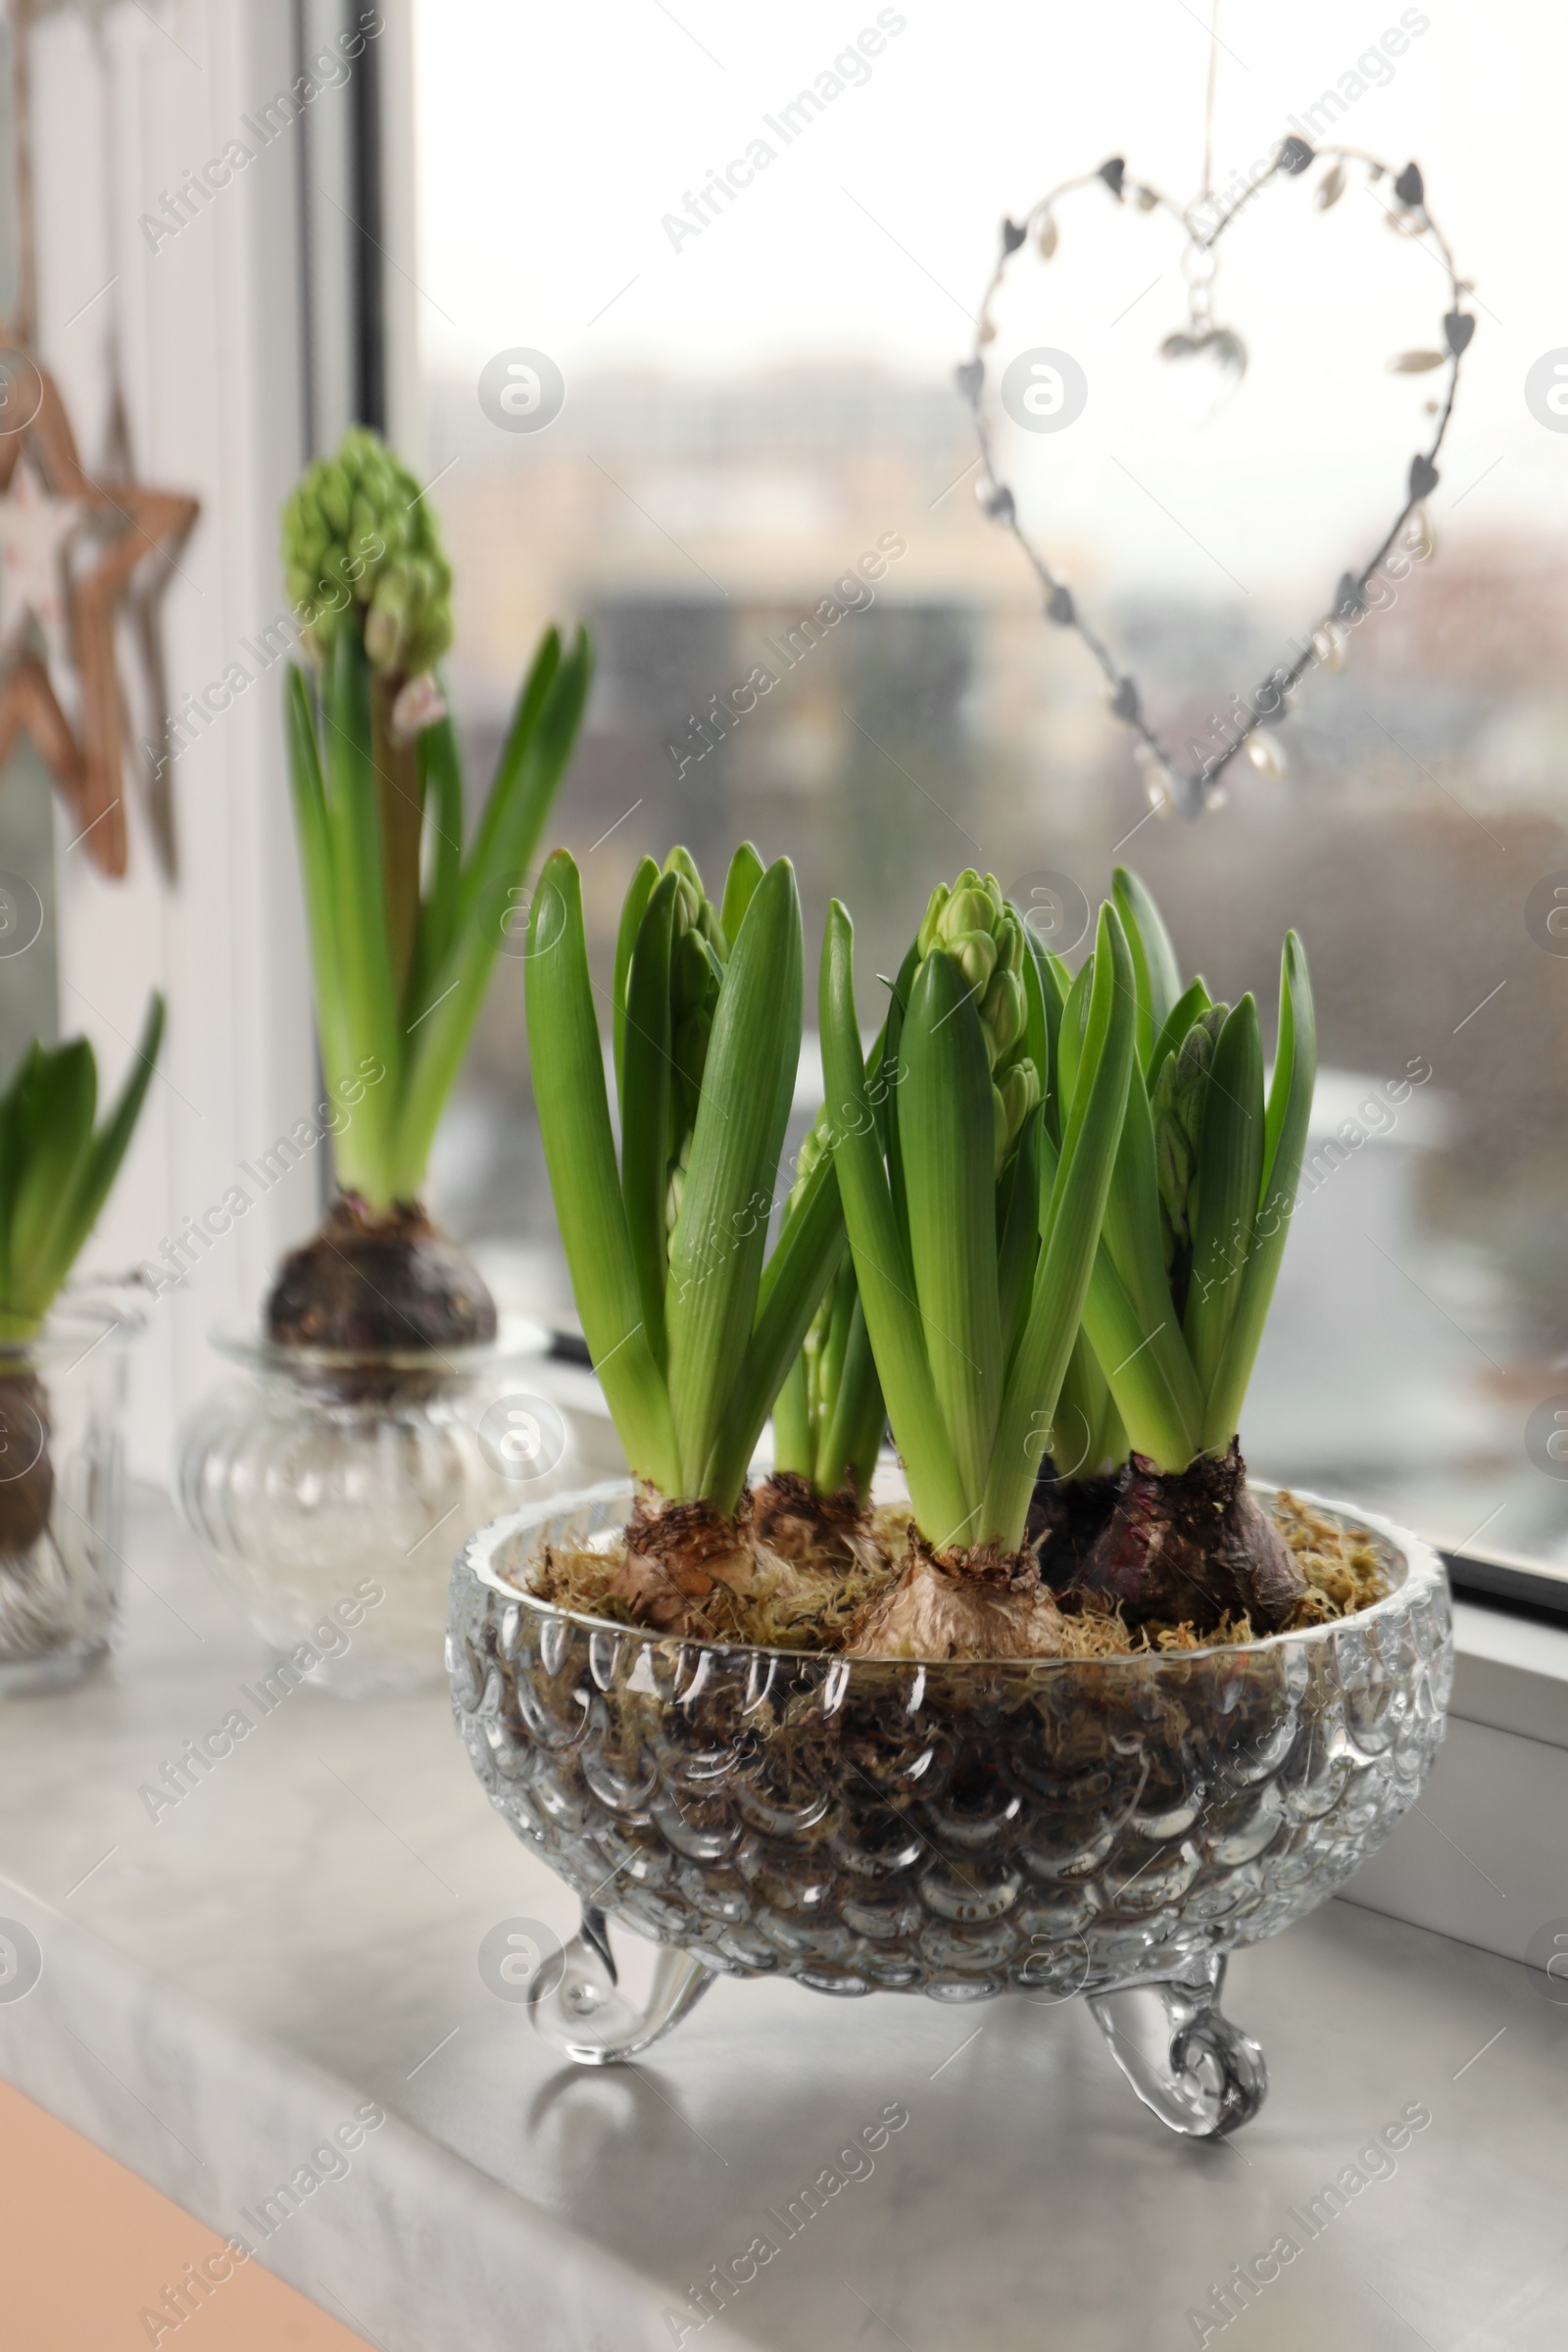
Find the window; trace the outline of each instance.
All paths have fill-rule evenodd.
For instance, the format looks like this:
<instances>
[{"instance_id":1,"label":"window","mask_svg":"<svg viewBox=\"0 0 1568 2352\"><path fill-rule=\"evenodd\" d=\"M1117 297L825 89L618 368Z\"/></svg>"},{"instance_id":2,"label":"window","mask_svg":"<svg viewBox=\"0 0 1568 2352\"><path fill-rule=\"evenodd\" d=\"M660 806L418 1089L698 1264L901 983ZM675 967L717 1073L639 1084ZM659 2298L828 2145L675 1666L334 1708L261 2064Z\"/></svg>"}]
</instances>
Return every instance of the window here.
<instances>
[{"instance_id":1,"label":"window","mask_svg":"<svg viewBox=\"0 0 1568 2352\"><path fill-rule=\"evenodd\" d=\"M582 861L603 960L632 865L679 839L715 865L745 834L798 860L810 937L831 890L853 908L864 970L891 970L931 886L971 860L1025 894L1064 875L1092 903L1118 856L1149 881L1185 959L1226 997L1256 990L1271 1023L1280 937L1294 923L1314 970L1324 1063L1313 1155L1248 1419L1258 1470L1383 1505L1451 1543L1568 1558L1553 1404L1568 1405L1568 941L1559 939L1554 886L1568 883L1568 600L1561 584L1567 437L1557 428L1546 170L1568 37L1511 0L1479 20L1326 5L1308 24L1256 8L1226 13L1216 110L1216 187L1290 132L1387 158L1396 172L1414 154L1479 321L1428 505L1438 557L1354 631L1344 671L1312 671L1279 742L1285 777L1228 769L1229 807L1193 823L1152 812L1082 644L1042 618L1039 593L1018 547L979 511L971 418L953 385L996 252L997 221L1111 155L1127 158L1127 201L1100 184L1063 199L1050 261L1034 249L996 305L995 364L1036 347L1066 350L1085 371L1089 398L1071 432L998 425L1025 521L1184 747L1327 610L1337 575L1371 552L1397 503L1441 375L1389 371L1398 352L1432 346L1450 294L1428 241L1390 234L1390 181L1354 168L1337 204L1317 207L1322 166L1260 196L1221 245L1212 317L1244 337L1248 367L1206 424L1225 385L1158 347L1187 320L1181 240L1135 200L1142 173L1184 200L1197 184L1202 145L1205 31L1191 11L1074 18L1008 4L978 18L910 9L793 11L789 20L624 4L541 20L482 0L420 9L416 26L421 353L427 463L458 574L460 710L477 769L491 758L527 647L551 615L592 619L601 651L587 738L555 827ZM446 1136L437 1179L447 1212L513 1295L552 1317L570 1312L533 1122L522 1023L523 963L508 962ZM1498 55L1530 61L1509 82L1509 119L1476 111ZM522 384L523 409L499 419L479 397L481 371ZM506 378L541 351L560 372L564 401L538 430L549 372Z\"/></svg>"}]
</instances>

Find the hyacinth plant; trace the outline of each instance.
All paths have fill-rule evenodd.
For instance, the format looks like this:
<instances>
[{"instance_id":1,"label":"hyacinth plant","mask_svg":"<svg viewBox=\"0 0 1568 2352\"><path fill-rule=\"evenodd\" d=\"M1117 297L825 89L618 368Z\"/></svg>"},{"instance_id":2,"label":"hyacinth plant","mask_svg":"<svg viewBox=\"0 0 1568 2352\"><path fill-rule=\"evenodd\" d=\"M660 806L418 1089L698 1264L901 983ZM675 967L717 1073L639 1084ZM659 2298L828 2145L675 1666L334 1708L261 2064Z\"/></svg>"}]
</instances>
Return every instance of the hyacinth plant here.
<instances>
[{"instance_id":1,"label":"hyacinth plant","mask_svg":"<svg viewBox=\"0 0 1568 2352\"><path fill-rule=\"evenodd\" d=\"M47 1398L28 1354L103 1207L131 1141L160 1050L166 1007L155 993L123 1085L106 1119L98 1124L98 1076L94 1051L84 1038L52 1049L32 1043L0 1098L0 1440L5 1451L33 1453L21 1469L0 1474L0 1559L13 1562L24 1557L47 1525L53 1496ZM34 1455L33 1446L41 1431L44 1443Z\"/></svg>"},{"instance_id":2,"label":"hyacinth plant","mask_svg":"<svg viewBox=\"0 0 1568 2352\"><path fill-rule=\"evenodd\" d=\"M1138 1042L1102 1232L1054 1442L1055 1471L1041 1487L1036 1524L1056 1539L1045 1554L1053 1580L1120 1606L1126 1620L1182 1620L1205 1630L1246 1615L1255 1633L1276 1630L1298 1602L1303 1585L1291 1553L1247 1489L1236 1433L1282 1260L1305 1148L1316 1064L1313 1007L1305 956L1293 931L1283 945L1275 1066L1266 1094L1259 1015L1250 993L1232 1007L1214 1001L1200 978L1184 985L1169 935L1151 895L1136 877L1119 868L1112 886L1133 956ZM1086 986L1049 956L1040 960L1048 996L1056 1002L1063 1069L1070 1068L1088 1013Z\"/></svg>"},{"instance_id":3,"label":"hyacinth plant","mask_svg":"<svg viewBox=\"0 0 1568 2352\"><path fill-rule=\"evenodd\" d=\"M614 1595L644 1622L674 1629L716 1583L747 1592L781 1564L769 1497L754 1513L746 1480L759 1438L845 1250L832 1152L807 1168L771 1255L766 1241L802 1041L804 950L796 876L787 858L765 868L749 844L736 853L716 907L686 851L640 864L623 906L611 1003L621 1145L617 1161L588 962L578 869L564 851L549 858L534 897L529 937L527 1013L534 1091L557 1213L586 1343L640 1493Z\"/></svg>"},{"instance_id":4,"label":"hyacinth plant","mask_svg":"<svg viewBox=\"0 0 1568 2352\"><path fill-rule=\"evenodd\" d=\"M435 672L451 642L450 576L429 507L416 482L372 432L355 428L332 457L311 466L283 512L284 564L307 662L289 674L288 726L294 811L304 880L320 1056L331 1109L338 1196L321 1235L286 1259L269 1304L270 1336L282 1343L352 1351L419 1350L493 1338L496 1310L475 1269L431 1225L418 1200L437 1125L471 1036L490 973L579 730L592 665L584 633L564 652L556 629L547 631L521 688L482 811L465 847L465 791L457 742Z\"/></svg>"},{"instance_id":5,"label":"hyacinth plant","mask_svg":"<svg viewBox=\"0 0 1568 2352\"><path fill-rule=\"evenodd\" d=\"M885 1032L879 1104L861 1064L854 989L853 923L837 901L830 909L821 964L820 1015L827 1099L841 1124L834 1156L859 1298L896 1443L905 1466L913 1524L908 1561L895 1583L871 1601L845 1644L854 1652L928 1657L1049 1654L1058 1645L1060 1617L1024 1540L1034 1486L1083 1312L1116 1156L1133 1059L1136 1005L1133 952L1116 909L1101 908L1094 956L1074 989L1071 1050L1060 1051L1066 1019L1020 917L992 880L968 871L935 895L897 983Z\"/></svg>"},{"instance_id":6,"label":"hyacinth plant","mask_svg":"<svg viewBox=\"0 0 1568 2352\"><path fill-rule=\"evenodd\" d=\"M886 1425L886 1409L852 1255L847 1252L774 1407L775 1460L781 1470L804 1478L823 1499L839 1492L863 1504ZM979 1008L993 1057L993 1115L1001 1159L1040 1097L1040 1078L1024 1034L1027 1001L1017 935L1007 929L1002 969L991 968ZM939 889L892 989L895 1040L914 974L940 928L976 974L987 961L988 915L956 899L957 891L985 888L971 869L953 890ZM884 1028L867 1064L867 1101L879 1113L906 1071ZM821 1154L832 1147L834 1125L824 1105L799 1157L797 1179L785 1215L793 1215ZM965 919L982 925L971 938L961 932Z\"/></svg>"}]
</instances>

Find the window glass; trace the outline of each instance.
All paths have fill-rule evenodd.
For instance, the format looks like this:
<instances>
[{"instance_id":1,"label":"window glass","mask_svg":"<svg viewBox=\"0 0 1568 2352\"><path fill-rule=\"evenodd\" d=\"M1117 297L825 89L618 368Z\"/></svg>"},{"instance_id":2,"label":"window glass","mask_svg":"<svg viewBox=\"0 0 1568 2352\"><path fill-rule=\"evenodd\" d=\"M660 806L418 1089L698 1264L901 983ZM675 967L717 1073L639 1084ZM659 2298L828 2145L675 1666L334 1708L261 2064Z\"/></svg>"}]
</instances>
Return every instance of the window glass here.
<instances>
[{"instance_id":1,"label":"window glass","mask_svg":"<svg viewBox=\"0 0 1568 2352\"><path fill-rule=\"evenodd\" d=\"M33 1039L53 1040L58 1018L54 908L52 784L48 771L28 740L20 737L0 773L0 1084L7 1080L24 1049Z\"/></svg>"},{"instance_id":2,"label":"window glass","mask_svg":"<svg viewBox=\"0 0 1568 2352\"><path fill-rule=\"evenodd\" d=\"M1225 9L1215 92L1213 187L1225 202L1287 133L1362 157L1325 206L1325 163L1263 190L1224 234L1207 309L1192 314L1180 230L1136 196L1146 181L1185 203L1200 187L1209 41L1201 11L798 7L785 18L708 5L524 14L487 0L418 10L417 154L426 465L458 572L459 644L451 675L475 775L488 772L522 661L547 617L590 617L601 662L585 743L551 830L579 857L601 967L633 863L683 839L714 875L741 837L798 862L811 949L833 892L856 913L866 1023L935 881L973 861L1026 899L1065 951L1120 858L1152 884L1186 962L1228 999L1255 989L1271 1034L1281 934L1294 923L1311 956L1324 1062L1311 1158L1245 1433L1255 1469L1387 1507L1454 1543L1568 1559L1568 604L1563 587L1568 379L1551 167L1568 30L1514 0L1484 12ZM1398 563L1333 672L1313 663L1268 766L1230 765L1227 807L1193 822L1152 812L1133 743L1080 636L1047 622L1024 552L978 505L974 426L952 376L972 347L1003 219L1081 174L1054 210L1055 251L1020 250L991 310L990 377L1025 362L1014 415L997 410L997 452L1032 542L1072 588L1181 761L1193 763L1381 543L1438 423L1449 371L1390 364L1442 346L1453 293L1435 239L1416 236L1392 182L1414 157L1476 323L1426 512L1436 560ZM442 1201L517 1303L570 1313L528 1092L521 959L505 957L437 1162ZM1205 350L1165 358L1166 338L1213 326L1241 338L1247 367ZM1067 354L1086 389L1071 424L1036 430L1069 373L1037 354ZM1094 173L1125 157L1123 200Z\"/></svg>"},{"instance_id":3,"label":"window glass","mask_svg":"<svg viewBox=\"0 0 1568 2352\"><path fill-rule=\"evenodd\" d=\"M24 1048L35 1037L52 1041L58 1018L54 909L52 787L48 771L26 735L18 736L0 770L0 1084L6 1083ZM17 176L10 27L0 25L0 320L15 318L21 300L20 248L15 199ZM10 639L16 623L0 577L0 640ZM0 397L0 428L5 422Z\"/></svg>"}]
</instances>

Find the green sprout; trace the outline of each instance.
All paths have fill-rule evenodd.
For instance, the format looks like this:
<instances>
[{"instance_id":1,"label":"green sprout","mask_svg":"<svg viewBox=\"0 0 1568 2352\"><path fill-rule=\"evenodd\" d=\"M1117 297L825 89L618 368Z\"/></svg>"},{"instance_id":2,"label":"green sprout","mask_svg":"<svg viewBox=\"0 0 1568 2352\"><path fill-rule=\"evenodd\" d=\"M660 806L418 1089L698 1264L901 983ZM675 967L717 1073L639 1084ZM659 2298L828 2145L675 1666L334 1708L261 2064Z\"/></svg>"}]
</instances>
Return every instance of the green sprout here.
<instances>
[{"instance_id":1,"label":"green sprout","mask_svg":"<svg viewBox=\"0 0 1568 2352\"><path fill-rule=\"evenodd\" d=\"M675 850L662 869L646 858L633 878L620 922L612 1004L621 1151L616 1158L586 945L579 871L564 851L548 859L534 898L528 943L527 1020L535 1096L556 1208L586 1342L633 1475L665 1500L701 1500L732 1516L764 1423L843 1253L844 1234L831 1154L808 1169L771 1257L765 1244L802 1039L804 949L795 872L786 858L765 869L749 844L735 854L717 908L687 853Z\"/></svg>"},{"instance_id":2,"label":"green sprout","mask_svg":"<svg viewBox=\"0 0 1568 2352\"><path fill-rule=\"evenodd\" d=\"M1258 1012L1250 993L1232 1007L1214 1002L1200 978L1184 986L1168 933L1145 885L1119 868L1112 888L1132 951L1137 1005L1137 1049L1102 1239L1084 1307L1085 1348L1075 1354L1067 1395L1088 1426L1087 1467L1099 1467L1134 1449L1166 1473L1179 1473L1200 1455L1223 1452L1235 1436L1281 1264L1304 1153L1316 1065L1314 1014L1305 956L1294 931L1287 934L1282 956L1276 1059L1266 1099ZM1070 1066L1089 1016L1090 989L1049 956L1041 968L1058 1005L1063 1066Z\"/></svg>"},{"instance_id":3,"label":"green sprout","mask_svg":"<svg viewBox=\"0 0 1568 2352\"><path fill-rule=\"evenodd\" d=\"M853 923L838 901L830 908L821 966L821 1035L838 1180L860 1301L918 1532L937 1552L992 1544L1010 1554L1021 1547L1035 1479L1080 1323L1117 1149L1134 1050L1133 954L1117 913L1102 906L1084 990L1086 1024L1069 1063L1056 1053L1060 1003L1046 984L1031 935L993 880L967 871L951 890L938 890L898 979L884 1036L880 1088L873 1089L861 1062L854 994Z\"/></svg>"},{"instance_id":4,"label":"green sprout","mask_svg":"<svg viewBox=\"0 0 1568 2352\"><path fill-rule=\"evenodd\" d=\"M859 1502L866 1500L886 1422L886 1409L852 1259L846 1250L775 1402L773 1413L775 1469L805 1478L819 1496L833 1496L848 1488ZM798 1157L796 1180L785 1208L785 1230L804 1205L811 1180L829 1148L830 1126L824 1104Z\"/></svg>"},{"instance_id":5,"label":"green sprout","mask_svg":"<svg viewBox=\"0 0 1568 2352\"><path fill-rule=\"evenodd\" d=\"M305 890L320 1054L328 1088L349 1101L368 1070L380 1073L336 1147L339 1184L378 1215L418 1198L437 1125L476 1022L490 972L577 737L591 676L591 652L582 630L566 653L555 628L546 632L519 694L483 808L466 848L464 784L455 731L426 676L450 642L449 574L430 513L415 481L373 435L356 429L332 458L311 466L284 512L284 559L291 594L311 614L302 639L314 670L292 669L288 692L290 773Z\"/></svg>"},{"instance_id":6,"label":"green sprout","mask_svg":"<svg viewBox=\"0 0 1568 2352\"><path fill-rule=\"evenodd\" d=\"M98 1081L95 1054L84 1038L52 1049L33 1042L0 1099L0 1346L18 1348L35 1339L103 1207L128 1148L155 1065L164 1029L164 999L154 994L123 1088L103 1125L96 1125Z\"/></svg>"}]
</instances>

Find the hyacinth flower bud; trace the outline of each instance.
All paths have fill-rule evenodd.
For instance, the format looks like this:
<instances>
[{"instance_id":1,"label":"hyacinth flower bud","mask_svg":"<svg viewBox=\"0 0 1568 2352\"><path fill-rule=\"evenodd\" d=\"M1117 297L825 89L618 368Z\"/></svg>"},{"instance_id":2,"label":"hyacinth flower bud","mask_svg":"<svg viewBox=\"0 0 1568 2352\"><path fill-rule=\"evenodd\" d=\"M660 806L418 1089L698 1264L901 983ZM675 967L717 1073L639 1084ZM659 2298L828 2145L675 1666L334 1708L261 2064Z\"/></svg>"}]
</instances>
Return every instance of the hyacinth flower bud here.
<instances>
[{"instance_id":1,"label":"hyacinth flower bud","mask_svg":"<svg viewBox=\"0 0 1568 2352\"><path fill-rule=\"evenodd\" d=\"M939 934L942 944L951 946L960 935L976 932L991 933L1001 913L982 885L960 884L950 897L939 925Z\"/></svg>"},{"instance_id":2,"label":"hyacinth flower bud","mask_svg":"<svg viewBox=\"0 0 1568 2352\"><path fill-rule=\"evenodd\" d=\"M797 1155L791 1198L792 1202L805 1186L829 1147L829 1120L825 1103L818 1111L814 1121Z\"/></svg>"},{"instance_id":3,"label":"hyacinth flower bud","mask_svg":"<svg viewBox=\"0 0 1568 2352\"><path fill-rule=\"evenodd\" d=\"M695 1126L713 1017L713 1001L703 999L695 1003L678 1020L673 1037L673 1055L677 1077L678 1116L685 1132Z\"/></svg>"},{"instance_id":4,"label":"hyacinth flower bud","mask_svg":"<svg viewBox=\"0 0 1568 2352\"><path fill-rule=\"evenodd\" d=\"M370 430L357 426L346 433L336 452L310 467L283 510L284 569L289 594L302 622L302 643L317 666L324 665L340 629L351 621L363 629L368 659L377 675L399 681L423 675L441 660L452 642L451 576L429 503L421 497L418 483Z\"/></svg>"},{"instance_id":5,"label":"hyacinth flower bud","mask_svg":"<svg viewBox=\"0 0 1568 2352\"><path fill-rule=\"evenodd\" d=\"M682 931L674 950L671 970L673 1003L677 1012L687 1011L700 1005L716 991L722 977L722 965L698 923L692 923Z\"/></svg>"},{"instance_id":6,"label":"hyacinth flower bud","mask_svg":"<svg viewBox=\"0 0 1568 2352\"><path fill-rule=\"evenodd\" d=\"M948 944L948 953L953 956L971 990L981 995L989 985L996 963L997 950L995 940L989 931L972 931L960 935Z\"/></svg>"},{"instance_id":7,"label":"hyacinth flower bud","mask_svg":"<svg viewBox=\"0 0 1568 2352\"><path fill-rule=\"evenodd\" d=\"M1181 1045L1162 1064L1151 1104L1154 1132L1156 1172L1162 1208L1168 1229L1167 1257L1190 1245L1197 1202L1198 1149L1203 1099L1216 1043L1229 1009L1224 1004L1211 1005L1189 1030Z\"/></svg>"},{"instance_id":8,"label":"hyacinth flower bud","mask_svg":"<svg viewBox=\"0 0 1568 2352\"><path fill-rule=\"evenodd\" d=\"M956 960L969 988L981 995L988 988L998 960L998 943L994 929L995 910L983 890L959 889L953 894L938 925L938 944Z\"/></svg>"},{"instance_id":9,"label":"hyacinth flower bud","mask_svg":"<svg viewBox=\"0 0 1568 2352\"><path fill-rule=\"evenodd\" d=\"M956 966L976 1006L993 1088L998 1167L1016 1142L1026 1115L1041 1100L1040 1074L1021 1053L1029 1014L1023 970L1026 948L1019 919L1005 902L995 879L968 868L950 887L942 886L932 893L916 943L922 961L939 950Z\"/></svg>"},{"instance_id":10,"label":"hyacinth flower bud","mask_svg":"<svg viewBox=\"0 0 1568 2352\"><path fill-rule=\"evenodd\" d=\"M1034 1061L1024 1056L1015 1060L993 1086L996 1154L996 1167L998 1174L1017 1139L1026 1118L1041 1101L1041 1084Z\"/></svg>"},{"instance_id":11,"label":"hyacinth flower bud","mask_svg":"<svg viewBox=\"0 0 1568 2352\"><path fill-rule=\"evenodd\" d=\"M998 969L1016 970L1019 949L1016 921L1005 906L994 877L981 877L972 868L964 870L951 889L941 886L933 893L916 942L922 958L939 947L951 956L963 974L966 986L978 996L985 996Z\"/></svg>"},{"instance_id":12,"label":"hyacinth flower bud","mask_svg":"<svg viewBox=\"0 0 1568 2352\"><path fill-rule=\"evenodd\" d=\"M917 935L917 952L921 960L931 953L938 941L938 925L952 893L946 884L940 884L933 890Z\"/></svg>"},{"instance_id":13,"label":"hyacinth flower bud","mask_svg":"<svg viewBox=\"0 0 1568 2352\"><path fill-rule=\"evenodd\" d=\"M1015 970L997 968L980 1007L982 1023L993 1070L1005 1061L1023 1036L1027 1018L1027 1002L1022 979Z\"/></svg>"},{"instance_id":14,"label":"hyacinth flower bud","mask_svg":"<svg viewBox=\"0 0 1568 2352\"><path fill-rule=\"evenodd\" d=\"M669 924L668 957L659 982L667 1002L657 1014L650 1004L638 1030L642 1036L668 1035L668 1049L658 1053L669 1080L665 1122L658 1148L665 1154L663 1223L666 1241L674 1234L680 1214L688 1165L702 1096L714 1016L729 951L718 912L708 898L699 869L684 847L670 852L643 919L653 925L662 911Z\"/></svg>"}]
</instances>

